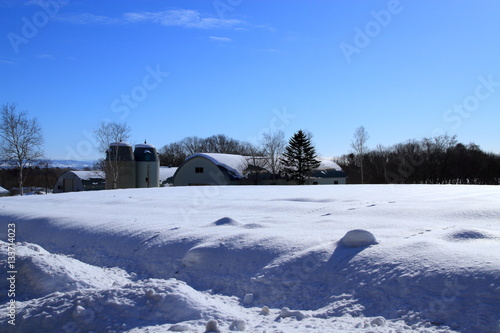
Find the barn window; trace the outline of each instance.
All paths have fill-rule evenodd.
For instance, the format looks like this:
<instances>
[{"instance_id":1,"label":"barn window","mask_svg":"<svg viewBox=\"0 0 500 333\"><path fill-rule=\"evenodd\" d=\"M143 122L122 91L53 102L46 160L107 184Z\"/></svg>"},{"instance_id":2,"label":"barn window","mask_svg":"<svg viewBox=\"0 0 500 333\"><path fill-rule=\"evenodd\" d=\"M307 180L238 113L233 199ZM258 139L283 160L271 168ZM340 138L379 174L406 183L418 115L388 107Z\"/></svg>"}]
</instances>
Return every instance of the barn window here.
<instances>
[{"instance_id":1,"label":"barn window","mask_svg":"<svg viewBox=\"0 0 500 333\"><path fill-rule=\"evenodd\" d=\"M203 167L195 167L195 173L203 173L204 171Z\"/></svg>"}]
</instances>

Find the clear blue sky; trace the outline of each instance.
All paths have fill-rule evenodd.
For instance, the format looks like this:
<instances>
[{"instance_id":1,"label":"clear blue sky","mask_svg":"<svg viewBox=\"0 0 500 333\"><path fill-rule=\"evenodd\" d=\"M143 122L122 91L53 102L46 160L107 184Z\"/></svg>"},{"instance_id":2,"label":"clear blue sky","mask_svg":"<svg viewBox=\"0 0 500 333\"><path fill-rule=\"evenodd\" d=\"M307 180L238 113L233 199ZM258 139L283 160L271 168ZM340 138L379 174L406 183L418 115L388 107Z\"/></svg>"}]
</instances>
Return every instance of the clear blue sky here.
<instances>
[{"instance_id":1,"label":"clear blue sky","mask_svg":"<svg viewBox=\"0 0 500 333\"><path fill-rule=\"evenodd\" d=\"M19 108L38 118L44 130L46 156L53 159L67 158L85 160L98 158L90 133L103 120L126 121L132 130L131 143L147 142L160 147L188 136L204 137L221 133L239 140L256 141L268 129L283 129L288 137L301 128L310 132L320 156L337 156L348 153L355 129L363 125L370 135L368 146L389 145L442 133L455 134L462 143L475 142L485 150L500 153L499 127L500 107L500 1L472 0L330 1L292 0L122 1L88 1L54 0L40 1L0 0L0 104L16 102Z\"/></svg>"}]
</instances>

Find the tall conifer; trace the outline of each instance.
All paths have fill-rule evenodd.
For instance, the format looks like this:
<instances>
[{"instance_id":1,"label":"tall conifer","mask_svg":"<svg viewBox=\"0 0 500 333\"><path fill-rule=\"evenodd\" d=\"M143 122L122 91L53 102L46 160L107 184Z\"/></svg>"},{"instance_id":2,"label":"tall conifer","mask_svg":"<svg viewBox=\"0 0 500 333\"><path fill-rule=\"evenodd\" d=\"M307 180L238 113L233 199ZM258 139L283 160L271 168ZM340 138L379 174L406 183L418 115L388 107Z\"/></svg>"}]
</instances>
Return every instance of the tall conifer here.
<instances>
[{"instance_id":1,"label":"tall conifer","mask_svg":"<svg viewBox=\"0 0 500 333\"><path fill-rule=\"evenodd\" d=\"M315 158L317 158L315 149L310 140L309 136L300 130L293 135L293 136L290 140L281 160L284 166L284 170L290 180L293 180L302 185L306 183L308 177L312 171L319 167L320 161Z\"/></svg>"}]
</instances>

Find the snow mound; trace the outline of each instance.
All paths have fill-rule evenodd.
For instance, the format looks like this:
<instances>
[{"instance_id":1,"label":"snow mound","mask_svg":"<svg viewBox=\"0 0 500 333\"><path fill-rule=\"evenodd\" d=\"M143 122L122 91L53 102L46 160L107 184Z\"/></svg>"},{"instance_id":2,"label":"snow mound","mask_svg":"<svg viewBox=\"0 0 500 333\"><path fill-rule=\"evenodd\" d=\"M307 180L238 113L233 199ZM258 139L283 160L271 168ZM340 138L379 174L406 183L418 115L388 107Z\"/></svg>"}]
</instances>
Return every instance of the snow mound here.
<instances>
[{"instance_id":1,"label":"snow mound","mask_svg":"<svg viewBox=\"0 0 500 333\"><path fill-rule=\"evenodd\" d=\"M447 239L451 241L467 241L485 239L492 239L496 238L492 235L483 231L470 229L463 229L454 232L448 235Z\"/></svg>"},{"instance_id":2,"label":"snow mound","mask_svg":"<svg viewBox=\"0 0 500 333\"><path fill-rule=\"evenodd\" d=\"M377 243L374 235L370 232L365 230L360 229L356 229L347 232L340 241L340 244L346 247L351 247L349 248L358 247L363 247L375 244Z\"/></svg>"},{"instance_id":3,"label":"snow mound","mask_svg":"<svg viewBox=\"0 0 500 333\"><path fill-rule=\"evenodd\" d=\"M221 332L219 328L218 327L218 323L216 320L212 319L208 321L206 325L206 329L205 333L219 333Z\"/></svg>"},{"instance_id":4,"label":"snow mound","mask_svg":"<svg viewBox=\"0 0 500 333\"><path fill-rule=\"evenodd\" d=\"M19 315L17 315L16 326L6 325L0 319L0 326L5 328L5 332L52 332L54 328L60 328L64 332L87 332L91 331L100 332L122 332L138 326L155 325L213 318L231 314L237 301L227 297L223 302L215 297L205 293L194 290L185 283L174 279L165 280L149 279L128 284L119 288L100 289L85 289L64 293L55 293L49 296L32 300L28 302L18 302ZM179 331L187 326L173 328Z\"/></svg>"},{"instance_id":5,"label":"snow mound","mask_svg":"<svg viewBox=\"0 0 500 333\"><path fill-rule=\"evenodd\" d=\"M50 253L38 245L23 242L16 245L16 252L17 279L23 282L18 284L17 288L18 299L23 300L33 297L40 297L55 292L63 292L85 288L108 288L125 284L130 282L130 275L124 270L117 268L103 268L90 265L67 256ZM5 264L7 257L7 247L5 242L0 242L0 261ZM0 283L0 290L7 290L7 280L3 279Z\"/></svg>"},{"instance_id":6,"label":"snow mound","mask_svg":"<svg viewBox=\"0 0 500 333\"><path fill-rule=\"evenodd\" d=\"M212 225L217 226L239 226L240 224L240 223L233 219L229 217L224 217L212 223Z\"/></svg>"}]
</instances>

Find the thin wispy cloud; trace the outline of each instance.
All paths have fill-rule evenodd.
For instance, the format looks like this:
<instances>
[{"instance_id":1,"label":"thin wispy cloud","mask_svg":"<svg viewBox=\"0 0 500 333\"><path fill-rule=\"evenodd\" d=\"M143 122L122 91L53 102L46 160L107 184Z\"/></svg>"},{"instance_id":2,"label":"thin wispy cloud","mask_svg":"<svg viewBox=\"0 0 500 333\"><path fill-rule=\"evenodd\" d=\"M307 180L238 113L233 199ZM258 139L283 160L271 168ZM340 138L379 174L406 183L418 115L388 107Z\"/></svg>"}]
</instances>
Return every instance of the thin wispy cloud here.
<instances>
[{"instance_id":1,"label":"thin wispy cloud","mask_svg":"<svg viewBox=\"0 0 500 333\"><path fill-rule=\"evenodd\" d=\"M151 12L127 12L122 17L118 18L96 15L87 13L83 14L66 14L58 19L74 24L95 24L100 25L121 24L152 23L170 27L180 27L194 29L222 29L239 28L252 25L246 21L237 19L227 19L212 17L194 10L180 9L174 9L165 11Z\"/></svg>"},{"instance_id":2,"label":"thin wispy cloud","mask_svg":"<svg viewBox=\"0 0 500 333\"><path fill-rule=\"evenodd\" d=\"M72 24L87 25L91 24L104 25L120 24L127 23L122 19L85 13L82 14L73 14L59 15L56 19L67 22Z\"/></svg>"},{"instance_id":3,"label":"thin wispy cloud","mask_svg":"<svg viewBox=\"0 0 500 333\"><path fill-rule=\"evenodd\" d=\"M232 42L233 40L231 38L223 37L211 36L208 38L212 41L217 42L224 42L224 43L228 42Z\"/></svg>"},{"instance_id":4,"label":"thin wispy cloud","mask_svg":"<svg viewBox=\"0 0 500 333\"><path fill-rule=\"evenodd\" d=\"M137 13L133 12L126 13L124 17L126 21L131 23L142 22L150 22L160 24L166 26L172 26L189 28L202 29L225 28L230 28L248 24L244 21L235 19L223 19L206 16L195 10L176 9L174 10L169 10L157 12L141 12Z\"/></svg>"},{"instance_id":5,"label":"thin wispy cloud","mask_svg":"<svg viewBox=\"0 0 500 333\"><path fill-rule=\"evenodd\" d=\"M6 60L0 59L0 64L10 65L14 65L17 63L15 62Z\"/></svg>"},{"instance_id":6,"label":"thin wispy cloud","mask_svg":"<svg viewBox=\"0 0 500 333\"><path fill-rule=\"evenodd\" d=\"M55 60L55 57L53 55L49 54L40 54L35 56L40 59Z\"/></svg>"}]
</instances>

